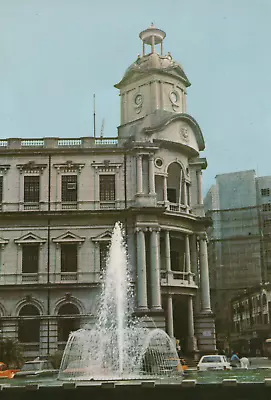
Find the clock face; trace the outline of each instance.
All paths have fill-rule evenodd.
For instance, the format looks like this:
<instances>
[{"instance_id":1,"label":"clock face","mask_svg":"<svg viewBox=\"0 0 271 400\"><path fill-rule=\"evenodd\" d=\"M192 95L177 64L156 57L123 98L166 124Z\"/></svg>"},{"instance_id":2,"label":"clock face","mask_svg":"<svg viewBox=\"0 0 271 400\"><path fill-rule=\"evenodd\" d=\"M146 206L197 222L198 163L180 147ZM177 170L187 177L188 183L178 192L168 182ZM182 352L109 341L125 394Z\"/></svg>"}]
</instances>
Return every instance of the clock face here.
<instances>
[{"instance_id":1,"label":"clock face","mask_svg":"<svg viewBox=\"0 0 271 400\"><path fill-rule=\"evenodd\" d=\"M139 106L142 104L143 100L143 98L141 94L137 94L134 99L136 105Z\"/></svg>"},{"instance_id":2,"label":"clock face","mask_svg":"<svg viewBox=\"0 0 271 400\"><path fill-rule=\"evenodd\" d=\"M179 98L178 93L175 91L171 91L170 94L170 99L173 104L176 104L178 102Z\"/></svg>"}]
</instances>

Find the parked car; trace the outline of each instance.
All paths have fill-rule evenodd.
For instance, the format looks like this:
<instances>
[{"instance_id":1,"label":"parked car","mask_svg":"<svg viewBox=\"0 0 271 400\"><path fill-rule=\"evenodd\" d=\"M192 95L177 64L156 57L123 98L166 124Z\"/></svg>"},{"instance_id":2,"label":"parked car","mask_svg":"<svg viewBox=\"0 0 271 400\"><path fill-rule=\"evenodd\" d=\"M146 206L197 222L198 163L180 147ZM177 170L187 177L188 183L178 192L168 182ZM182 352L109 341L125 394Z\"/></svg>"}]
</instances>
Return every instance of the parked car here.
<instances>
[{"instance_id":1,"label":"parked car","mask_svg":"<svg viewBox=\"0 0 271 400\"><path fill-rule=\"evenodd\" d=\"M225 355L204 355L206 356L202 356L197 366L197 370L199 371L216 370L231 370L232 368Z\"/></svg>"},{"instance_id":2,"label":"parked car","mask_svg":"<svg viewBox=\"0 0 271 400\"><path fill-rule=\"evenodd\" d=\"M14 378L23 378L32 377L30 378L37 377L46 377L55 376L58 372L58 370L54 368L51 362L47 360L33 360L35 361L31 361L25 362L25 363L19 372L15 373Z\"/></svg>"},{"instance_id":3,"label":"parked car","mask_svg":"<svg viewBox=\"0 0 271 400\"><path fill-rule=\"evenodd\" d=\"M21 370L19 369L8 369L6 364L2 362L0 362L0 378L6 378L11 379L15 376L13 375Z\"/></svg>"}]
</instances>

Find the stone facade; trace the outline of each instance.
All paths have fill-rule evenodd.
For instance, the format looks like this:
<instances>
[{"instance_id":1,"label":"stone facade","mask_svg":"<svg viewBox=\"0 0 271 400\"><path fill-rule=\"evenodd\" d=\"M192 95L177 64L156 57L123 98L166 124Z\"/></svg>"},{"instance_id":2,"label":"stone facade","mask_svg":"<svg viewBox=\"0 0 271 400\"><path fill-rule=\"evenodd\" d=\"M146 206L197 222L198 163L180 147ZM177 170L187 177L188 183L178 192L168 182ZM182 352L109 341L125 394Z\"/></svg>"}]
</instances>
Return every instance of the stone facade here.
<instances>
[{"instance_id":1,"label":"stone facade","mask_svg":"<svg viewBox=\"0 0 271 400\"><path fill-rule=\"evenodd\" d=\"M38 354L51 354L63 347L70 331L95 321L102 272L113 226L116 221L121 221L126 233L130 267L133 275L136 296L135 313L145 317L146 325L165 328L170 336L180 339L185 352L215 351L215 332L210 302L206 228L210 221L204 216L201 175L207 164L200 154L204 147L204 140L198 124L185 110L186 89L190 84L182 68L172 58L170 54L156 53L156 46L163 46L164 32L152 26L141 33L144 51L126 72L121 82L117 84L121 98L121 124L116 138L87 137L70 139L53 138L31 139L8 139L0 141L0 188L1 192L0 253L0 307L2 336L17 338L24 344L26 356L31 357ZM145 47L151 44L151 52L145 55Z\"/></svg>"}]
</instances>

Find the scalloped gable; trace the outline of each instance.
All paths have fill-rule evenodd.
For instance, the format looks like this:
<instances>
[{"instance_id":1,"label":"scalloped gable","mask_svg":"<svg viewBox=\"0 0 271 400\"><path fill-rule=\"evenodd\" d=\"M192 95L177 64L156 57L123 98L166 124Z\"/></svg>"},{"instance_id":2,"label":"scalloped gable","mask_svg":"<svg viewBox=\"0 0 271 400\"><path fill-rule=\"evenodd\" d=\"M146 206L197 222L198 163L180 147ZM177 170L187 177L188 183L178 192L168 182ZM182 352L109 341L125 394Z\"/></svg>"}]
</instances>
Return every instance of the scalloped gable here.
<instances>
[{"instance_id":1,"label":"scalloped gable","mask_svg":"<svg viewBox=\"0 0 271 400\"><path fill-rule=\"evenodd\" d=\"M85 237L82 237L75 234L69 231L68 231L63 234L51 240L55 243L72 243L76 242L81 243L85 241Z\"/></svg>"},{"instance_id":2,"label":"scalloped gable","mask_svg":"<svg viewBox=\"0 0 271 400\"><path fill-rule=\"evenodd\" d=\"M97 236L91 238L91 240L95 242L102 241L111 241L112 236L112 232L108 230L102 233Z\"/></svg>"},{"instance_id":3,"label":"scalloped gable","mask_svg":"<svg viewBox=\"0 0 271 400\"><path fill-rule=\"evenodd\" d=\"M200 128L198 124L194 118L188 114L182 113L177 114L169 115L155 126L143 128L143 133L152 134L155 138L185 144L196 149L197 151L201 151L205 149L205 145L203 136ZM179 125L180 131L176 130L172 124L179 121ZM187 132L184 131L186 130L182 128L187 128Z\"/></svg>"},{"instance_id":4,"label":"scalloped gable","mask_svg":"<svg viewBox=\"0 0 271 400\"><path fill-rule=\"evenodd\" d=\"M18 244L22 244L41 243L45 243L46 241L46 239L42 238L35 234L31 232L28 233L24 235L19 238L15 239L14 242Z\"/></svg>"}]
</instances>

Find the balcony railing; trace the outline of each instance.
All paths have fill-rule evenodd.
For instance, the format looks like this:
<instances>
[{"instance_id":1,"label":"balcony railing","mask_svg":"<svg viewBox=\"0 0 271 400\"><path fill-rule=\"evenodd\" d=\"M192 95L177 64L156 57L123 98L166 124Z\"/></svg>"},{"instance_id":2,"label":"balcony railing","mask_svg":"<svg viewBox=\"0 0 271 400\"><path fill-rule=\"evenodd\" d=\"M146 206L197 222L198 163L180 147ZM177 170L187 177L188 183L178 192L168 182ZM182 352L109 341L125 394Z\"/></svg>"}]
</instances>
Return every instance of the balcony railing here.
<instances>
[{"instance_id":1,"label":"balcony railing","mask_svg":"<svg viewBox=\"0 0 271 400\"><path fill-rule=\"evenodd\" d=\"M77 281L77 272L61 272L61 281L66 281L64 282L71 281Z\"/></svg>"},{"instance_id":2,"label":"balcony railing","mask_svg":"<svg viewBox=\"0 0 271 400\"><path fill-rule=\"evenodd\" d=\"M173 271L169 271L161 270L161 285L164 286L196 286L195 279L194 281L195 275L195 274L191 272Z\"/></svg>"},{"instance_id":3,"label":"balcony railing","mask_svg":"<svg viewBox=\"0 0 271 400\"><path fill-rule=\"evenodd\" d=\"M176 213L191 213L192 211L190 206L179 203L174 203L162 201L158 201L157 204L157 205L161 206L165 206L167 211L169 212Z\"/></svg>"},{"instance_id":4,"label":"balcony railing","mask_svg":"<svg viewBox=\"0 0 271 400\"><path fill-rule=\"evenodd\" d=\"M55 201L50 202L50 211L59 211L89 210L100 210L121 209L125 208L125 200L116 200L114 201L88 201L66 202L60 202L62 201L54 202ZM30 211L28 212L37 211L48 211L48 201L41 201L39 202L28 203L20 202L4 202L0 203L0 213L3 212ZM126 207L129 202L129 205L134 203L131 201L126 203Z\"/></svg>"},{"instance_id":5,"label":"balcony railing","mask_svg":"<svg viewBox=\"0 0 271 400\"><path fill-rule=\"evenodd\" d=\"M115 147L120 145L120 140L116 137L92 138L94 137L70 138L46 137L48 138L38 139L33 138L31 139L23 139L19 138L1 139L0 142L0 151L6 149L16 149L33 148L31 149L40 148L38 149L47 148L80 148L107 147Z\"/></svg>"},{"instance_id":6,"label":"balcony railing","mask_svg":"<svg viewBox=\"0 0 271 400\"><path fill-rule=\"evenodd\" d=\"M42 272L35 273L31 273L17 274L13 272L7 273L1 273L0 280L0 285L19 285L24 284L31 285L47 285L48 283L52 284L75 283L97 284L101 282L100 271L94 271L94 265L91 271L69 272L61 272L60 270L56 272L51 272L56 268L52 265L49 269L49 277L47 271L47 265L42 265L41 268Z\"/></svg>"},{"instance_id":7,"label":"balcony railing","mask_svg":"<svg viewBox=\"0 0 271 400\"><path fill-rule=\"evenodd\" d=\"M39 278L39 277L38 273L23 273L22 276L22 282L25 283L34 283L38 282Z\"/></svg>"}]
</instances>

